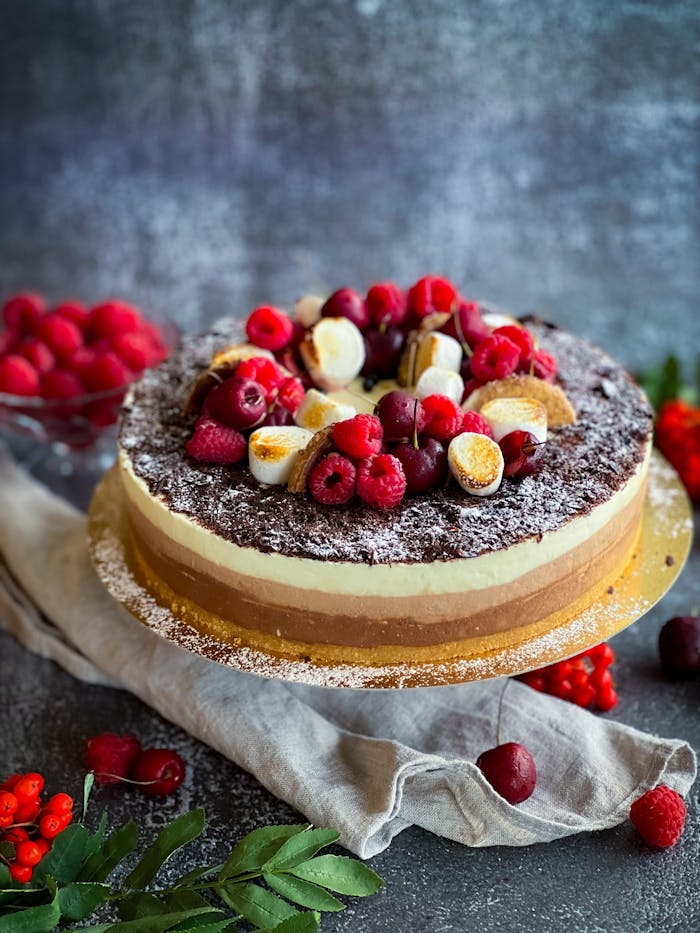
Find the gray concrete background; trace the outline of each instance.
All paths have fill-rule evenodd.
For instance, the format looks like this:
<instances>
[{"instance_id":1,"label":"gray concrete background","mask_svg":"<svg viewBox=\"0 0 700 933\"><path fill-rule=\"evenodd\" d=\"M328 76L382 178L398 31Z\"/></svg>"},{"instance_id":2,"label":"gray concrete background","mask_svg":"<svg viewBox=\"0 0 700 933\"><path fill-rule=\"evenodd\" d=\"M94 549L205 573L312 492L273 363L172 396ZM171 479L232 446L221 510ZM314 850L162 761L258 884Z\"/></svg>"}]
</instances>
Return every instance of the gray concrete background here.
<instances>
[{"instance_id":1,"label":"gray concrete background","mask_svg":"<svg viewBox=\"0 0 700 933\"><path fill-rule=\"evenodd\" d=\"M427 271L449 274L464 290L519 310L536 309L602 344L632 366L654 361L671 348L694 361L699 343L700 227L700 13L697 3L508 0L475 3L300 0L296 3L186 0L0 0L0 294L25 286L93 299L115 292L168 312L190 330L225 312L245 314L257 301L288 302L303 291L392 277L406 284ZM411 828L371 863L387 880L383 894L323 920L327 931L561 931L633 933L700 930L700 826L697 785L689 796L690 818L681 843L666 853L648 851L629 825L527 849L471 850ZM172 869L217 859L248 829L297 816L248 775L121 692L85 687L0 634L0 770L40 768L53 788L78 789L82 775L80 748L85 737L103 730L136 732L146 744L175 746L188 761L191 773L178 795L161 803L117 790L98 790L96 811L106 804L112 823L132 816L151 827L202 801L210 813L210 834ZM662 621L700 602L698 543L692 561L672 593L642 621L614 640L621 703L610 715L643 729L682 737L699 749L698 684L668 684L657 670L656 639Z\"/></svg>"},{"instance_id":2,"label":"gray concrete background","mask_svg":"<svg viewBox=\"0 0 700 933\"><path fill-rule=\"evenodd\" d=\"M534 309L602 343L631 366L639 366L674 348L690 360L700 345L700 198L700 9L696 2L612 2L608 0L479 0L470 3L410 0L257 0L150 0L4 0L0 5L0 291L29 286L93 298L114 292L168 312L190 330L225 312L244 314L261 301L288 303L304 291L391 277L408 284L429 270L450 275L464 290L520 311Z\"/></svg>"}]
</instances>

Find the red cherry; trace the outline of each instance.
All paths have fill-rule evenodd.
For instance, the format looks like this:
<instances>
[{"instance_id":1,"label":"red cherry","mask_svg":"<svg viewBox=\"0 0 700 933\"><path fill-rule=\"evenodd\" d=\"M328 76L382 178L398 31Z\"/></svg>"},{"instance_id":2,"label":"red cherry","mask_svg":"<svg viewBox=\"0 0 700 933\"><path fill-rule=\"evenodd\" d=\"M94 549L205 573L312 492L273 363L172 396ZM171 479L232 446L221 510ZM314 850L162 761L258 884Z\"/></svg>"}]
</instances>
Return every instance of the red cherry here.
<instances>
[{"instance_id":1,"label":"red cherry","mask_svg":"<svg viewBox=\"0 0 700 933\"><path fill-rule=\"evenodd\" d=\"M375 412L381 421L384 432L384 439L389 442L393 441L412 440L414 435L422 433L427 422L427 418L421 401L407 392L395 390L384 395L377 404Z\"/></svg>"},{"instance_id":2,"label":"red cherry","mask_svg":"<svg viewBox=\"0 0 700 933\"><path fill-rule=\"evenodd\" d=\"M363 334L365 349L365 360L362 370L362 375L377 378L388 378L396 374L403 350L405 335L399 328L389 327L384 331L369 329Z\"/></svg>"},{"instance_id":3,"label":"red cherry","mask_svg":"<svg viewBox=\"0 0 700 933\"><path fill-rule=\"evenodd\" d=\"M174 750L157 748L145 750L137 759L130 775L132 780L139 782L145 782L140 790L149 795L166 795L175 791L183 782L185 775L185 762Z\"/></svg>"},{"instance_id":4,"label":"red cherry","mask_svg":"<svg viewBox=\"0 0 700 933\"><path fill-rule=\"evenodd\" d=\"M365 300L353 289L345 287L334 292L326 301L321 309L321 317L343 317L349 319L361 332L368 327L370 320Z\"/></svg>"},{"instance_id":5,"label":"red cherry","mask_svg":"<svg viewBox=\"0 0 700 933\"><path fill-rule=\"evenodd\" d=\"M266 413L264 418L260 426L289 426L294 424L294 418L290 411L281 404L277 403L273 403Z\"/></svg>"},{"instance_id":6,"label":"red cherry","mask_svg":"<svg viewBox=\"0 0 700 933\"><path fill-rule=\"evenodd\" d=\"M539 441L531 432L516 430L504 436L499 443L504 459L504 476L514 478L530 475L536 472L539 468L545 452L545 444Z\"/></svg>"},{"instance_id":7,"label":"red cherry","mask_svg":"<svg viewBox=\"0 0 700 933\"><path fill-rule=\"evenodd\" d=\"M87 769L94 772L96 782L102 784L109 784L118 783L121 778L126 778L134 762L142 750L140 744L134 736L109 733L103 733L89 739L86 743L84 751L84 759Z\"/></svg>"},{"instance_id":8,"label":"red cherry","mask_svg":"<svg viewBox=\"0 0 700 933\"><path fill-rule=\"evenodd\" d=\"M508 742L481 753L476 762L489 784L511 804L517 804L529 798L534 790L537 777L535 762L530 753L523 745L513 742Z\"/></svg>"},{"instance_id":9,"label":"red cherry","mask_svg":"<svg viewBox=\"0 0 700 933\"><path fill-rule=\"evenodd\" d=\"M474 301L461 301L458 307L453 312L451 317L439 330L459 341L461 345L467 344L470 349L474 348L491 334L489 328L482 318L480 306ZM468 363L468 356L465 357ZM467 377L463 376L466 382Z\"/></svg>"},{"instance_id":10,"label":"red cherry","mask_svg":"<svg viewBox=\"0 0 700 933\"><path fill-rule=\"evenodd\" d=\"M264 391L261 385L251 379L243 378L234 375L208 393L206 400L207 408L212 417L224 424L237 430L245 430L261 423L266 414L267 408Z\"/></svg>"},{"instance_id":11,"label":"red cherry","mask_svg":"<svg viewBox=\"0 0 700 933\"><path fill-rule=\"evenodd\" d=\"M417 449L412 442L403 442L393 446L391 452L401 463L406 479L406 492L411 495L422 493L432 488L436 488L442 485L446 479L448 469L447 456L444 446L435 438L424 436L418 439Z\"/></svg>"},{"instance_id":12,"label":"red cherry","mask_svg":"<svg viewBox=\"0 0 700 933\"><path fill-rule=\"evenodd\" d=\"M694 616L673 617L667 621L662 628L659 635L659 650L662 667L665 673L671 678L680 680L685 679L692 679L700 673L700 617Z\"/></svg>"}]
</instances>

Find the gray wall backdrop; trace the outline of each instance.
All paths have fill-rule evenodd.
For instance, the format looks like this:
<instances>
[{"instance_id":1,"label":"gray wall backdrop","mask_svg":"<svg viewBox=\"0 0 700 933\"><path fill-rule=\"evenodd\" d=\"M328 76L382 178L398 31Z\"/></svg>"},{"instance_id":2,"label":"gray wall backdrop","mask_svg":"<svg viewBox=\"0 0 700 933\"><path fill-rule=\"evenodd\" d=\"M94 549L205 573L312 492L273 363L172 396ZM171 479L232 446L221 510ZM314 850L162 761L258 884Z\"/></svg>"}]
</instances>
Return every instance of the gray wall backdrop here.
<instances>
[{"instance_id":1,"label":"gray wall backdrop","mask_svg":"<svg viewBox=\"0 0 700 933\"><path fill-rule=\"evenodd\" d=\"M225 312L244 314L263 300L287 305L302 292L391 278L407 284L425 272L447 273L468 293L522 311L535 309L604 345L634 367L676 348L690 361L700 347L700 104L700 5L696 2L616 2L609 0L511 0L471 2L301 0L297 2L198 0L0 0L0 293L30 287L92 299L115 293L166 311L190 330Z\"/></svg>"}]
</instances>

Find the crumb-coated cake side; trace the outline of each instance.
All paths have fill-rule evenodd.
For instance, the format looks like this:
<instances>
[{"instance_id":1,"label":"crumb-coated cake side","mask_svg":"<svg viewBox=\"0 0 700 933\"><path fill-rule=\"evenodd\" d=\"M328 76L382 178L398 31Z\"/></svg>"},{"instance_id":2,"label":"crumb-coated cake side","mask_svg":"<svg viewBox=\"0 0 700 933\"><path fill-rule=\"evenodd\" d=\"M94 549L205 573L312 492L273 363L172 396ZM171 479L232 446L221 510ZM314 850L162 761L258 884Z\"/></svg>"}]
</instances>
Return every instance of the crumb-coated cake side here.
<instances>
[{"instance_id":1,"label":"crumb-coated cake side","mask_svg":"<svg viewBox=\"0 0 700 933\"><path fill-rule=\"evenodd\" d=\"M203 337L188 339L177 353L133 388L125 406L120 435L120 470L130 526L134 561L141 576L162 600L185 600L190 609L219 617L251 644L273 652L336 661L430 660L458 656L464 645L496 637L506 643L511 629L540 625L551 614L576 601L591 599L616 577L632 556L639 534L650 450L651 410L640 390L619 365L589 343L541 321L523 319L537 343L559 363L558 381L576 412L576 423L550 428L543 455L535 473L505 482L487 498L467 495L454 480L388 509L373 509L357 499L331 508L307 495L294 495L284 486L259 484L245 464L199 463L184 449L196 419L182 407L189 387L219 348L240 339L240 323L220 324Z\"/></svg>"}]
</instances>

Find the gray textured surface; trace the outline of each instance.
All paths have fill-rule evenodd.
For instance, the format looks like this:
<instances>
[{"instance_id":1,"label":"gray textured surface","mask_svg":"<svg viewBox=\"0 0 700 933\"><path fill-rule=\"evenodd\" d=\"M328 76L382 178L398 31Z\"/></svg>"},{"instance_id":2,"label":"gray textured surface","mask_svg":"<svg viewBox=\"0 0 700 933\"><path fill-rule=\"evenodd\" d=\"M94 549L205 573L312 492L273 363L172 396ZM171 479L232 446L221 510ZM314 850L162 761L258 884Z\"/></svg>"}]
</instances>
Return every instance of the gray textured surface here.
<instances>
[{"instance_id":1,"label":"gray textured surface","mask_svg":"<svg viewBox=\"0 0 700 933\"><path fill-rule=\"evenodd\" d=\"M408 284L426 271L446 272L468 291L521 311L533 308L606 344L631 365L651 360L686 336L679 349L688 357L700 341L700 316L694 313L700 286L700 103L700 10L696 2L514 1L473 3L364 0L226 3L221 0L27 2L4 0L0 10L0 186L2 292L24 285L93 297L115 292L168 311L190 328L229 311L245 313L259 301L288 302L305 290L393 277Z\"/></svg>"},{"instance_id":2,"label":"gray textured surface","mask_svg":"<svg viewBox=\"0 0 700 933\"><path fill-rule=\"evenodd\" d=\"M391 277L407 283L428 270L450 274L465 290L521 311L536 308L637 366L674 347L692 360L700 343L700 204L697 191L700 171L700 14L696 3L505 0L501 2L258 2L94 0L3 0L0 11L0 293L24 286L94 298L114 292L166 311L191 330L226 312L246 312L257 301L287 302L302 291ZM680 931L700 929L698 788L693 789L689 827L677 849L651 853L629 827L530 849L471 851L414 829L372 863L388 882L381 896L324 921L325 930L425 930ZM213 825L201 856L215 859L231 841L255 826L295 817L247 775L121 693L84 687L0 636L0 767L43 769L52 785L76 788L81 780L80 747L85 737L101 730L134 731L146 742L176 746L192 765L180 795L159 805L119 790L98 792L115 822L131 813L155 825L190 805L206 803ZM661 621L700 602L698 545L692 563L662 606L615 641L621 702L613 715L642 728L684 737L699 749L698 684L667 685L657 671L655 641Z\"/></svg>"}]
</instances>

